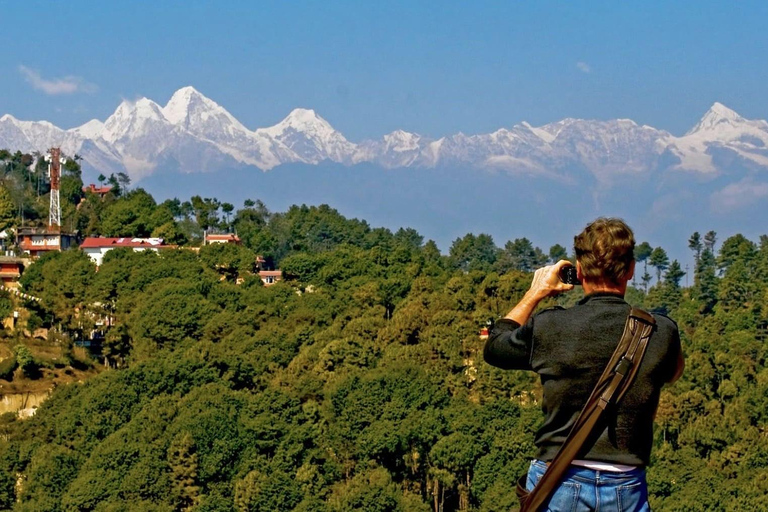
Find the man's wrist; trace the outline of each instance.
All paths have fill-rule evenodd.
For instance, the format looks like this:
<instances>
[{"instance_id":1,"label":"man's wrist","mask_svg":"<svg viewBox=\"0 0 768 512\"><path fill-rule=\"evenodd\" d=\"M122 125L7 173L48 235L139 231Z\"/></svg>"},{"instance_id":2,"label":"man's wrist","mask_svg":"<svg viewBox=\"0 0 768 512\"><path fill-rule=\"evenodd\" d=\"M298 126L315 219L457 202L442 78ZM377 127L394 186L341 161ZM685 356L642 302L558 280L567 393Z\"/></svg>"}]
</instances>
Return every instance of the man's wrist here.
<instances>
[{"instance_id":1,"label":"man's wrist","mask_svg":"<svg viewBox=\"0 0 768 512\"><path fill-rule=\"evenodd\" d=\"M518 303L504 318L514 321L521 325L526 321L536 308L541 300L543 300L546 296L535 290L529 289L523 297Z\"/></svg>"},{"instance_id":2,"label":"man's wrist","mask_svg":"<svg viewBox=\"0 0 768 512\"><path fill-rule=\"evenodd\" d=\"M539 304L538 303L547 298L548 294L547 292L540 289L529 289L522 299L530 303L535 307Z\"/></svg>"}]
</instances>

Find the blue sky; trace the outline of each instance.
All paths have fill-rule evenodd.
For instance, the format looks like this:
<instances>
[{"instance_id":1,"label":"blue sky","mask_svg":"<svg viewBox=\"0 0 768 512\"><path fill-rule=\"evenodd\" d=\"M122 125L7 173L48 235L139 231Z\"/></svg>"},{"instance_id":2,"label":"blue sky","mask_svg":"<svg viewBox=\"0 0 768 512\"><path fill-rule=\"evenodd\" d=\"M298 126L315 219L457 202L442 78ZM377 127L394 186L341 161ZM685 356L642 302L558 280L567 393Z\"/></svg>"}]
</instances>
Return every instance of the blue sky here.
<instances>
[{"instance_id":1,"label":"blue sky","mask_svg":"<svg viewBox=\"0 0 768 512\"><path fill-rule=\"evenodd\" d=\"M352 141L374 138L399 128L435 137L458 132L481 133L527 120L536 126L568 117L596 119L629 118L681 135L717 100L749 118L768 119L768 30L768 2L625 2L470 2L460 1L314 2L293 0L281 2L134 1L0 2L3 14L0 61L3 72L0 112L31 120L46 119L66 129L112 113L121 100L147 96L163 105L177 88L190 84L225 107L250 128L273 125L295 107L313 108Z\"/></svg>"}]
</instances>

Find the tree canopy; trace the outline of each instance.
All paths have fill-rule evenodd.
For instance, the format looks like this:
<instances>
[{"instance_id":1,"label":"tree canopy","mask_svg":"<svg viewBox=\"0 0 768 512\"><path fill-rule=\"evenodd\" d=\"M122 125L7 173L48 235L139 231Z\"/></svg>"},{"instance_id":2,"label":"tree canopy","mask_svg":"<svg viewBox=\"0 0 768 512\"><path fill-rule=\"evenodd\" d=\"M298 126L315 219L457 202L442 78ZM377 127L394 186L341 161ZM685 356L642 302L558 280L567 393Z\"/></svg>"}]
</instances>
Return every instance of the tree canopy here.
<instances>
[{"instance_id":1,"label":"tree canopy","mask_svg":"<svg viewBox=\"0 0 768 512\"><path fill-rule=\"evenodd\" d=\"M58 387L30 420L2 416L4 437L0 439L0 510L163 510L410 511L505 511L515 506L514 482L535 452L532 436L541 424L540 387L532 373L496 370L483 362L479 327L507 312L527 291L533 267L562 256L566 249L553 246L547 255L522 236L498 248L490 236L469 234L456 240L446 256L414 230L371 228L365 221L345 218L329 206L297 206L274 214L252 199L236 212L213 198L157 203L145 190L123 190L119 196L85 197L78 213L94 229L112 225L116 232L150 233L170 223L193 244L205 229L235 226L244 245L203 246L197 252L183 247L159 252L109 251L98 269L77 249L48 255L28 267L21 282L25 291L41 299L34 305L46 326L63 333L89 329L88 322L106 312L115 319L102 351L112 369L86 382ZM648 480L652 507L661 510L759 510L764 508L768 470L768 306L768 236L754 242L737 233L716 247L716 235L705 235L689 287L681 286L684 269L649 246L638 260L656 267L657 279L647 290L631 287L626 298L633 304L665 312L679 323L687 360L686 372L675 386L662 390ZM284 270L285 280L266 288L255 274L258 255ZM542 305L568 305L581 298L578 289Z\"/></svg>"}]
</instances>

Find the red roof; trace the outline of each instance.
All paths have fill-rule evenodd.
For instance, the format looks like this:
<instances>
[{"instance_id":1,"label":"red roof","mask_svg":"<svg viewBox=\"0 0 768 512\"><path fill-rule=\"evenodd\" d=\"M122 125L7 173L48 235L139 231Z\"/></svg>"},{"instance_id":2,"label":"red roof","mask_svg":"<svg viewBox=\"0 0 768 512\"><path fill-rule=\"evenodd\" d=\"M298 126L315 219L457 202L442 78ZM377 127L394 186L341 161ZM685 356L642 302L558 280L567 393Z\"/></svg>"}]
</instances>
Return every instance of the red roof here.
<instances>
[{"instance_id":1,"label":"red roof","mask_svg":"<svg viewBox=\"0 0 768 512\"><path fill-rule=\"evenodd\" d=\"M163 240L159 238L118 238L96 237L87 237L79 247L83 249L88 248L111 248L120 247L143 248L167 248L172 246L164 244Z\"/></svg>"},{"instance_id":2,"label":"red roof","mask_svg":"<svg viewBox=\"0 0 768 512\"><path fill-rule=\"evenodd\" d=\"M280 270L269 271L267 270L262 270L264 271L259 271L259 276L264 277L281 277L282 275L282 271Z\"/></svg>"},{"instance_id":3,"label":"red roof","mask_svg":"<svg viewBox=\"0 0 768 512\"><path fill-rule=\"evenodd\" d=\"M208 240L223 240L240 241L239 237L231 232L226 234L206 234L205 237Z\"/></svg>"},{"instance_id":4,"label":"red roof","mask_svg":"<svg viewBox=\"0 0 768 512\"><path fill-rule=\"evenodd\" d=\"M83 192L91 192L97 194L106 194L111 190L112 186L107 186L97 187L94 183L89 185L82 188Z\"/></svg>"}]
</instances>

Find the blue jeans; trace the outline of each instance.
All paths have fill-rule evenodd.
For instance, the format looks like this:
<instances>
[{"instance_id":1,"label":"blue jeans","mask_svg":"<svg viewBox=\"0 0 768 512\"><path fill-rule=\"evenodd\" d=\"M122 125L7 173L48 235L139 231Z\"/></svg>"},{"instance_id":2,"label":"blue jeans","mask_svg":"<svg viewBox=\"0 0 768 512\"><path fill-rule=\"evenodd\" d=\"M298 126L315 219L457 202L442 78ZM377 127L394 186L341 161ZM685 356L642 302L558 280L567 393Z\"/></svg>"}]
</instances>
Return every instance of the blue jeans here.
<instances>
[{"instance_id":1,"label":"blue jeans","mask_svg":"<svg viewBox=\"0 0 768 512\"><path fill-rule=\"evenodd\" d=\"M546 510L553 512L575 511L646 512L650 511L644 468L625 472L598 471L571 465L564 475L562 482L549 501ZM530 491L546 471L546 464L534 459L529 468L526 487Z\"/></svg>"}]
</instances>

